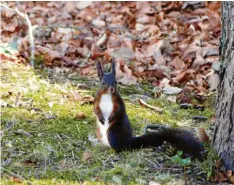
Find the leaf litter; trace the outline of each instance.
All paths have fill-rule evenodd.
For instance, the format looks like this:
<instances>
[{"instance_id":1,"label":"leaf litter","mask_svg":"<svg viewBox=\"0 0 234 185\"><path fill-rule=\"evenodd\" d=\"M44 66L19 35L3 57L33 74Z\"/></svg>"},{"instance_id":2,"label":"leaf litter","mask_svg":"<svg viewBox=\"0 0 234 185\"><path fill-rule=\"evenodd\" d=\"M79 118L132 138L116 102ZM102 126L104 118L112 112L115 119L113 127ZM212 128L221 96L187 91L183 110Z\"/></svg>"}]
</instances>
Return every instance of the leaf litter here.
<instances>
[{"instance_id":1,"label":"leaf litter","mask_svg":"<svg viewBox=\"0 0 234 185\"><path fill-rule=\"evenodd\" d=\"M53 68L66 66L70 68L69 73L77 72L80 76L91 76L95 75L95 59L107 64L111 57L116 59L117 63L120 63L121 68L117 68L118 73L123 74L117 80L123 84L135 84L139 81L146 79L154 85L165 78L169 80L171 84L184 88L191 93L202 95L209 93L209 86L211 91L217 89L217 83L211 82L217 80L217 76L208 78L204 73L213 69L210 65L214 66L218 61L218 36L220 36L221 25L220 20L219 2L201 2L197 3L183 2L55 2L46 2L42 3L32 2L22 2L17 5L21 11L29 14L32 24L39 27L35 29L36 59L40 56L44 56L43 63L45 67ZM26 32L27 28L24 22L13 12L9 10L3 9L2 14L3 24L8 24L8 27L2 27L2 42L10 42L12 37L20 39L22 34ZM20 54L28 60L29 54L29 41L26 39L27 44L21 47ZM15 7L16 3L8 2L9 7ZM211 64L206 68L200 68L206 63ZM198 79L202 78L206 85ZM155 68L152 66L161 66Z\"/></svg>"}]
</instances>

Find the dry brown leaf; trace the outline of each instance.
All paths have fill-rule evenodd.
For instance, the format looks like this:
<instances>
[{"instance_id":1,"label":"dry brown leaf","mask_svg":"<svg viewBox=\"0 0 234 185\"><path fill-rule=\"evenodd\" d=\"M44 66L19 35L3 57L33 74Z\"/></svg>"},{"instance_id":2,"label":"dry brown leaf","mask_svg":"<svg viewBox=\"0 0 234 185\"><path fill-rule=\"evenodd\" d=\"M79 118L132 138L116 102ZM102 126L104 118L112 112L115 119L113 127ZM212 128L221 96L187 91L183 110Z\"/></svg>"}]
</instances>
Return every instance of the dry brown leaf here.
<instances>
[{"instance_id":1,"label":"dry brown leaf","mask_svg":"<svg viewBox=\"0 0 234 185\"><path fill-rule=\"evenodd\" d=\"M160 28L156 25L150 25L148 29L148 33L149 35L153 35L157 34L160 30Z\"/></svg>"},{"instance_id":2,"label":"dry brown leaf","mask_svg":"<svg viewBox=\"0 0 234 185\"><path fill-rule=\"evenodd\" d=\"M216 1L212 1L214 2L209 2L208 7L209 9L215 12L217 12L218 9L219 11L220 7L220 2Z\"/></svg>"},{"instance_id":3,"label":"dry brown leaf","mask_svg":"<svg viewBox=\"0 0 234 185\"><path fill-rule=\"evenodd\" d=\"M107 39L107 35L106 34L102 34L104 35L97 41L96 45L99 46L100 46L105 43L106 39Z\"/></svg>"},{"instance_id":4,"label":"dry brown leaf","mask_svg":"<svg viewBox=\"0 0 234 185\"><path fill-rule=\"evenodd\" d=\"M203 128L198 128L199 139L203 142L209 142L210 141L209 137L206 133L205 129Z\"/></svg>"},{"instance_id":5,"label":"dry brown leaf","mask_svg":"<svg viewBox=\"0 0 234 185\"><path fill-rule=\"evenodd\" d=\"M24 161L23 160L22 164L28 166L36 166L38 164L36 162L28 159Z\"/></svg>"},{"instance_id":6,"label":"dry brown leaf","mask_svg":"<svg viewBox=\"0 0 234 185\"><path fill-rule=\"evenodd\" d=\"M143 24L147 24L151 22L151 17L146 15L144 15L142 16L138 18L137 18L136 22Z\"/></svg>"},{"instance_id":7,"label":"dry brown leaf","mask_svg":"<svg viewBox=\"0 0 234 185\"><path fill-rule=\"evenodd\" d=\"M181 70L185 68L185 65L183 61L178 57L178 56L174 58L172 62L170 62L170 65L176 70Z\"/></svg>"},{"instance_id":8,"label":"dry brown leaf","mask_svg":"<svg viewBox=\"0 0 234 185\"><path fill-rule=\"evenodd\" d=\"M3 19L1 22L2 26L1 24L1 29L6 30L4 31L14 32L16 29L18 25L18 21L16 17L13 17L9 22L5 22Z\"/></svg>"},{"instance_id":9,"label":"dry brown leaf","mask_svg":"<svg viewBox=\"0 0 234 185\"><path fill-rule=\"evenodd\" d=\"M54 51L46 47L41 46L37 46L37 48L40 52L48 54L50 57L54 59L55 58L61 58L63 55L57 51Z\"/></svg>"},{"instance_id":10,"label":"dry brown leaf","mask_svg":"<svg viewBox=\"0 0 234 185\"><path fill-rule=\"evenodd\" d=\"M77 120L78 119L82 119L86 118L86 115L82 112L78 112L76 115Z\"/></svg>"},{"instance_id":11,"label":"dry brown leaf","mask_svg":"<svg viewBox=\"0 0 234 185\"><path fill-rule=\"evenodd\" d=\"M4 11L2 13L3 17L11 18L12 17L17 14L15 13L17 12L5 9L1 10Z\"/></svg>"},{"instance_id":12,"label":"dry brown leaf","mask_svg":"<svg viewBox=\"0 0 234 185\"><path fill-rule=\"evenodd\" d=\"M122 47L122 48L115 49L111 52L111 56L114 58L126 60L130 60L133 59L134 55L134 53L131 49L126 47Z\"/></svg>"},{"instance_id":13,"label":"dry brown leaf","mask_svg":"<svg viewBox=\"0 0 234 185\"><path fill-rule=\"evenodd\" d=\"M98 15L94 12L92 8L89 7L84 9L79 13L78 14L77 16L83 19L88 22L92 21L94 18L98 17Z\"/></svg>"},{"instance_id":14,"label":"dry brown leaf","mask_svg":"<svg viewBox=\"0 0 234 185\"><path fill-rule=\"evenodd\" d=\"M180 75L179 73L175 79L174 77L171 81L171 84L174 85L174 84L177 85L181 85L186 83L191 80L194 80L195 78L195 70L189 69L188 70L184 70L180 72Z\"/></svg>"},{"instance_id":15,"label":"dry brown leaf","mask_svg":"<svg viewBox=\"0 0 234 185\"><path fill-rule=\"evenodd\" d=\"M93 21L92 19L92 24L97 27L100 28L105 26L106 24L103 20L99 19L94 19Z\"/></svg>"},{"instance_id":16,"label":"dry brown leaf","mask_svg":"<svg viewBox=\"0 0 234 185\"><path fill-rule=\"evenodd\" d=\"M122 83L123 84L127 85L131 85L136 84L137 80L137 79L134 75L133 77L132 71L126 66L128 65L122 64L124 65L123 67L123 71L121 70L119 62L116 65L116 74L118 81Z\"/></svg>"},{"instance_id":17,"label":"dry brown leaf","mask_svg":"<svg viewBox=\"0 0 234 185\"><path fill-rule=\"evenodd\" d=\"M141 32L149 29L147 28L150 26L138 23L135 25L136 32L137 31Z\"/></svg>"},{"instance_id":18,"label":"dry brown leaf","mask_svg":"<svg viewBox=\"0 0 234 185\"><path fill-rule=\"evenodd\" d=\"M0 53L1 62L2 61L9 61L19 63L20 61L17 56L15 56L11 54L12 55L8 54L10 55L4 53Z\"/></svg>"},{"instance_id":19,"label":"dry brown leaf","mask_svg":"<svg viewBox=\"0 0 234 185\"><path fill-rule=\"evenodd\" d=\"M151 6L149 2L145 1L143 2L137 2L136 5L137 10L138 8L138 13L141 14L150 14L155 13L155 9L152 7Z\"/></svg>"},{"instance_id":20,"label":"dry brown leaf","mask_svg":"<svg viewBox=\"0 0 234 185\"><path fill-rule=\"evenodd\" d=\"M66 12L70 13L76 11L76 5L75 4L77 3L73 2L67 2L64 7L64 10L66 10Z\"/></svg>"},{"instance_id":21,"label":"dry brown leaf","mask_svg":"<svg viewBox=\"0 0 234 185\"><path fill-rule=\"evenodd\" d=\"M92 157L92 153L89 151L85 151L82 156L82 161L85 163L89 162L87 161L90 160Z\"/></svg>"},{"instance_id":22,"label":"dry brown leaf","mask_svg":"<svg viewBox=\"0 0 234 185\"><path fill-rule=\"evenodd\" d=\"M55 50L60 53L60 55L64 56L68 48L68 46L67 42L62 42L60 43L55 46Z\"/></svg>"},{"instance_id":23,"label":"dry brown leaf","mask_svg":"<svg viewBox=\"0 0 234 185\"><path fill-rule=\"evenodd\" d=\"M20 178L12 176L10 177L10 181L12 181L14 183L22 183L23 182Z\"/></svg>"},{"instance_id":24,"label":"dry brown leaf","mask_svg":"<svg viewBox=\"0 0 234 185\"><path fill-rule=\"evenodd\" d=\"M79 1L78 3L77 1L76 7L79 9L83 9L89 7L92 3L92 1ZM74 5L73 4L73 6L74 6Z\"/></svg>"},{"instance_id":25,"label":"dry brown leaf","mask_svg":"<svg viewBox=\"0 0 234 185\"><path fill-rule=\"evenodd\" d=\"M81 105L83 105L89 103L87 104L92 104L94 102L94 98L90 96L84 96L83 98L82 96Z\"/></svg>"}]
</instances>

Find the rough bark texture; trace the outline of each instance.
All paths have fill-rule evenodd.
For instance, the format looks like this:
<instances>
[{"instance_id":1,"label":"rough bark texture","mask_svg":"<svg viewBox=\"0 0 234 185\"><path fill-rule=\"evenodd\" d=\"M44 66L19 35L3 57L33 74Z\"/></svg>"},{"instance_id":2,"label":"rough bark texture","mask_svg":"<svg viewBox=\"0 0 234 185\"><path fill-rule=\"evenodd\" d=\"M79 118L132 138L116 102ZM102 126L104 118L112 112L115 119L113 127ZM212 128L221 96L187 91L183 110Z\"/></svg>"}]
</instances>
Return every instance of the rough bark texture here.
<instances>
[{"instance_id":1,"label":"rough bark texture","mask_svg":"<svg viewBox=\"0 0 234 185\"><path fill-rule=\"evenodd\" d=\"M220 81L218 93L217 98L217 108L216 114L217 118L215 128L213 139L213 145L216 150L222 159L226 168L226 169L230 169L234 171L234 2L222 2L221 12L222 14L222 32L220 46L221 57L220 59L222 63L219 75L220 77Z\"/></svg>"}]
</instances>

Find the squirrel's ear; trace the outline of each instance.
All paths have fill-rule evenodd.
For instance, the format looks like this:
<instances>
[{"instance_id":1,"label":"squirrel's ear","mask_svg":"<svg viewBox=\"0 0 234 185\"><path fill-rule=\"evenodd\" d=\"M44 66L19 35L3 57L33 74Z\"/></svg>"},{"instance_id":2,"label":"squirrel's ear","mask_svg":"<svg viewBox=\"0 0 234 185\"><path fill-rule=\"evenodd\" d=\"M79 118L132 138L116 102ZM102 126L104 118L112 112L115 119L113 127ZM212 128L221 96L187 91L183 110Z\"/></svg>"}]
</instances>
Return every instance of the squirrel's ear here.
<instances>
[{"instance_id":1,"label":"squirrel's ear","mask_svg":"<svg viewBox=\"0 0 234 185\"><path fill-rule=\"evenodd\" d=\"M111 63L112 69L112 73L115 77L116 72L115 67L115 62L113 58L112 60L112 65Z\"/></svg>"},{"instance_id":2,"label":"squirrel's ear","mask_svg":"<svg viewBox=\"0 0 234 185\"><path fill-rule=\"evenodd\" d=\"M98 76L100 80L102 79L104 74L103 71L102 67L100 63L101 62L97 62L96 64L98 73Z\"/></svg>"}]
</instances>

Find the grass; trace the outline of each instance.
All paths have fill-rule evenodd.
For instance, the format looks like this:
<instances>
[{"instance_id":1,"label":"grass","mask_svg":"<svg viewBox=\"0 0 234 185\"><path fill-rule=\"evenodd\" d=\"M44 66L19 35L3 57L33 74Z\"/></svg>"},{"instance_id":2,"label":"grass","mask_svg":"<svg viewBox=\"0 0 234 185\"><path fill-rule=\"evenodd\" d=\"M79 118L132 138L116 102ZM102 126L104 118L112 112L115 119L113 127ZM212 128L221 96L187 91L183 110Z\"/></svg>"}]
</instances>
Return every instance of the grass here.
<instances>
[{"instance_id":1,"label":"grass","mask_svg":"<svg viewBox=\"0 0 234 185\"><path fill-rule=\"evenodd\" d=\"M82 78L70 79L65 75L57 74L50 70L45 71L33 70L29 67L23 65L6 62L2 62L1 85L1 134L2 138L1 142L2 146L1 161L2 184L14 184L18 180L25 184L64 184L114 184L148 184L150 180L163 184L177 184L184 179L181 175L183 171L183 167L176 165L171 158L176 153L172 147L167 147L163 150L159 149L145 149L117 154L113 150L104 148L99 144L95 145L89 140L90 136L95 136L95 118L92 105L87 103L82 104L82 97L87 96L92 97L95 93L97 86L93 85L89 85L90 88L83 89L78 87L77 84L82 83L90 83L97 84L95 80ZM152 87L144 85L144 90L137 90L133 87L119 87L122 95L125 99L127 111L134 130L135 134L141 134L143 129L147 124L152 123L167 124L174 127L181 126L189 128L194 127L208 127L209 123L207 122L196 124L191 120L192 115L203 115L211 118L214 113L212 109L208 108L203 111L192 109L184 110L179 108L177 104L171 103L165 99L150 99L149 104L165 109L162 115L146 108L142 107L130 97L131 92L142 95L145 91L152 92ZM188 174L196 165L196 161L192 161ZM82 112L85 116L82 118L76 115Z\"/></svg>"}]
</instances>

